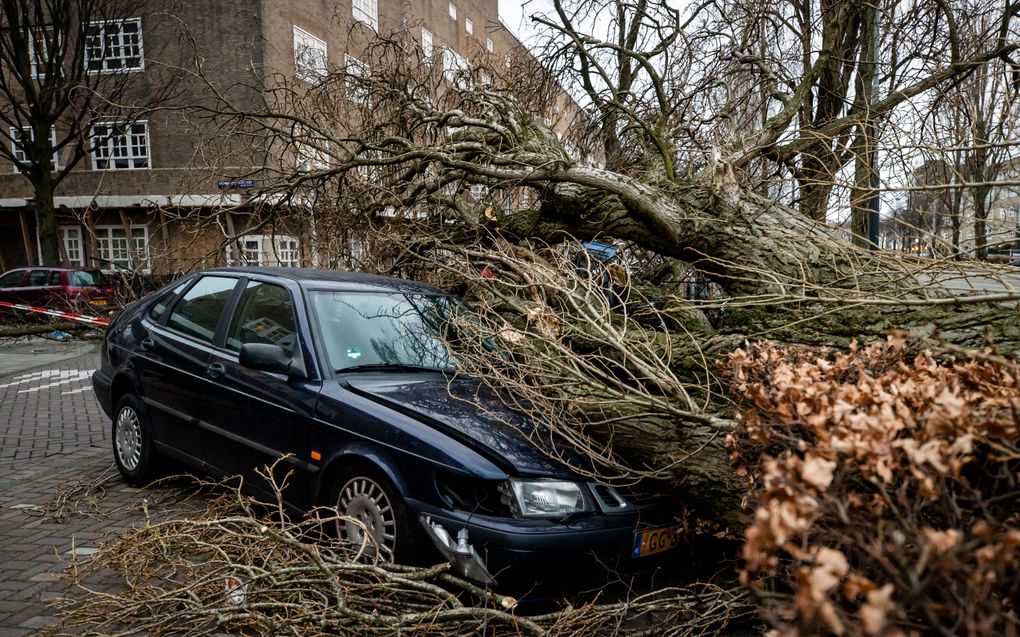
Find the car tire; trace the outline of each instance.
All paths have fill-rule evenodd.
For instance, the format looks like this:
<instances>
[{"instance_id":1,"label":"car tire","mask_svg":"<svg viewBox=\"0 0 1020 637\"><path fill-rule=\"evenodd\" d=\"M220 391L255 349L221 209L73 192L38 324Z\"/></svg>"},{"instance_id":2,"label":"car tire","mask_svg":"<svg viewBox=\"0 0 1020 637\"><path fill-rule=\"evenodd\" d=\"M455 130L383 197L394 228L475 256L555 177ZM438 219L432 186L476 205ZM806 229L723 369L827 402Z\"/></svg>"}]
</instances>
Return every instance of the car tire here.
<instances>
[{"instance_id":1,"label":"car tire","mask_svg":"<svg viewBox=\"0 0 1020 637\"><path fill-rule=\"evenodd\" d=\"M331 501L340 515L360 520L377 541L368 543L368 547L379 546L378 556L384 561L407 564L414 563L420 557L419 546L420 532L409 514L402 498L388 478L375 468L360 463L343 471L335 483ZM362 529L356 522L337 520L337 536L360 546L363 540Z\"/></svg>"},{"instance_id":2,"label":"car tire","mask_svg":"<svg viewBox=\"0 0 1020 637\"><path fill-rule=\"evenodd\" d=\"M117 401L112 424L112 437L113 453L116 464L125 481L131 486L140 486L146 484L155 474L157 460L148 416L140 400L134 394L126 394Z\"/></svg>"}]
</instances>

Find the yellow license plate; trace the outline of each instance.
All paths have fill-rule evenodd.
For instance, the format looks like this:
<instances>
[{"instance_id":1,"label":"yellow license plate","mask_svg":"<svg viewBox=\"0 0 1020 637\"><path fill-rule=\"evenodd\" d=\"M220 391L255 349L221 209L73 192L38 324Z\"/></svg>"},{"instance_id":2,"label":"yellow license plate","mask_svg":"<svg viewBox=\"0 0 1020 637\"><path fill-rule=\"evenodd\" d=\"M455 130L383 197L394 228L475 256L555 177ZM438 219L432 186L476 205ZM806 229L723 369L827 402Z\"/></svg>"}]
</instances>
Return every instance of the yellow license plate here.
<instances>
[{"instance_id":1,"label":"yellow license plate","mask_svg":"<svg viewBox=\"0 0 1020 637\"><path fill-rule=\"evenodd\" d=\"M638 558L674 549L679 545L681 533L681 526L651 529L635 533L632 557Z\"/></svg>"},{"instance_id":2,"label":"yellow license plate","mask_svg":"<svg viewBox=\"0 0 1020 637\"><path fill-rule=\"evenodd\" d=\"M91 304L97 306L103 306L107 305L107 300L103 299L95 299L90 301Z\"/></svg>"}]
</instances>

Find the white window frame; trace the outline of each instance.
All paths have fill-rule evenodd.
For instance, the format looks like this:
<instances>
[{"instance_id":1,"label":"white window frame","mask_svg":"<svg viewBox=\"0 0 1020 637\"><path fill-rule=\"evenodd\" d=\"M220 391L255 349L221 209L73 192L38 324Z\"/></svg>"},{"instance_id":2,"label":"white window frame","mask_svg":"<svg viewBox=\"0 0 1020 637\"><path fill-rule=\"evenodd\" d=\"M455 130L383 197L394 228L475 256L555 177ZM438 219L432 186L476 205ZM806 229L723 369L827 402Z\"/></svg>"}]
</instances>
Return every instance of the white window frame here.
<instances>
[{"instance_id":1,"label":"white window frame","mask_svg":"<svg viewBox=\"0 0 1020 637\"><path fill-rule=\"evenodd\" d=\"M92 170L147 170L152 168L151 143L147 119L128 122L113 120L95 122L90 130L92 165ZM133 142L132 137L138 134L133 131L127 132L122 135L104 135L102 140L98 139L97 128L114 126L118 125L130 127L142 126L144 130L144 155L135 153L141 147ZM125 146L129 153L125 158L114 158L112 154L117 139L125 136L128 138ZM109 165L100 167L100 163L104 161L112 163L118 159L126 159L130 165L123 167ZM99 152L102 148L108 157L101 157ZM138 165L144 161L144 165Z\"/></svg>"},{"instance_id":2,"label":"white window frame","mask_svg":"<svg viewBox=\"0 0 1020 637\"><path fill-rule=\"evenodd\" d=\"M421 31L422 49L424 59L427 63L431 63L432 56L434 55L434 42L432 33L428 30L422 27Z\"/></svg>"},{"instance_id":3,"label":"white window frame","mask_svg":"<svg viewBox=\"0 0 1020 637\"><path fill-rule=\"evenodd\" d=\"M469 191L473 199L480 202L485 198L488 193L488 186L484 184L472 184Z\"/></svg>"},{"instance_id":4,"label":"white window frame","mask_svg":"<svg viewBox=\"0 0 1020 637\"><path fill-rule=\"evenodd\" d=\"M487 37L486 42L486 50L491 53L494 51L494 43L492 39Z\"/></svg>"},{"instance_id":5,"label":"white window frame","mask_svg":"<svg viewBox=\"0 0 1020 637\"><path fill-rule=\"evenodd\" d=\"M116 20L96 21L88 23L84 53L84 65L88 74L116 73L124 73L144 71L144 38L141 17ZM137 46L137 55L112 55L107 49L110 28L109 25L117 25L117 41L115 45L116 50L120 51ZM130 43L126 44L123 35L123 25L130 23L137 24L137 44ZM96 51L97 47L90 43L90 38L99 37L100 45L100 68L95 69L90 68L96 59L90 52ZM114 60L124 61L136 58L138 61L136 66L123 66L116 68L109 68L109 63ZM97 36L87 33L92 27L96 27L99 31Z\"/></svg>"},{"instance_id":6,"label":"white window frame","mask_svg":"<svg viewBox=\"0 0 1020 637\"><path fill-rule=\"evenodd\" d=\"M349 54L345 54L345 71L346 75L344 92L347 99L366 107L370 101L370 90L363 86L359 86L353 78L368 78L371 74L371 67L367 64L354 57Z\"/></svg>"},{"instance_id":7,"label":"white window frame","mask_svg":"<svg viewBox=\"0 0 1020 637\"><path fill-rule=\"evenodd\" d=\"M466 58L454 51L449 47L445 47L443 53L443 72L445 78L459 88L464 89L468 87L470 83L465 74L470 70L470 65Z\"/></svg>"},{"instance_id":8,"label":"white window frame","mask_svg":"<svg viewBox=\"0 0 1020 637\"><path fill-rule=\"evenodd\" d=\"M465 19L465 30L468 35L474 35L473 21L470 19Z\"/></svg>"},{"instance_id":9,"label":"white window frame","mask_svg":"<svg viewBox=\"0 0 1020 637\"><path fill-rule=\"evenodd\" d=\"M371 27L373 30L378 31L379 26L378 7L378 0L352 0L352 14L353 18Z\"/></svg>"},{"instance_id":10,"label":"white window frame","mask_svg":"<svg viewBox=\"0 0 1020 637\"><path fill-rule=\"evenodd\" d=\"M300 240L296 237L289 235L244 234L227 244L225 254L227 265L232 266L237 265L262 267L272 265L284 267L300 267ZM234 255L239 246L243 257L240 261ZM287 246L288 242L295 245Z\"/></svg>"},{"instance_id":11,"label":"white window frame","mask_svg":"<svg viewBox=\"0 0 1020 637\"><path fill-rule=\"evenodd\" d=\"M326 42L294 24L293 30L294 64L296 77L306 82L316 83L324 78L327 73L328 46Z\"/></svg>"},{"instance_id":12,"label":"white window frame","mask_svg":"<svg viewBox=\"0 0 1020 637\"><path fill-rule=\"evenodd\" d=\"M129 270L134 269L149 272L149 237L148 228L146 224L130 225L130 232L122 225L100 225L94 227L97 252L93 259L98 261L101 268L125 269ZM126 259L114 259L114 240L124 240L126 244ZM113 237L113 231L124 231L126 236L122 239ZM137 231L141 231L141 237L134 236ZM126 265L121 265L116 261L126 261ZM142 245L138 246L139 238ZM137 255L139 263L135 261Z\"/></svg>"},{"instance_id":13,"label":"white window frame","mask_svg":"<svg viewBox=\"0 0 1020 637\"><path fill-rule=\"evenodd\" d=\"M85 256L82 226L60 226L59 230L65 253L70 264L85 266ZM78 247L73 247L75 244L71 242L76 242ZM77 258L71 255L77 253Z\"/></svg>"},{"instance_id":14,"label":"white window frame","mask_svg":"<svg viewBox=\"0 0 1020 637\"><path fill-rule=\"evenodd\" d=\"M448 10L449 12L450 18L456 20L457 18L457 5L453 2L449 2L449 6Z\"/></svg>"},{"instance_id":15,"label":"white window frame","mask_svg":"<svg viewBox=\"0 0 1020 637\"><path fill-rule=\"evenodd\" d=\"M330 164L330 150L328 140L318 133L308 132L301 126L295 126L293 137L296 168L300 172L316 171L329 169Z\"/></svg>"},{"instance_id":16,"label":"white window frame","mask_svg":"<svg viewBox=\"0 0 1020 637\"><path fill-rule=\"evenodd\" d=\"M28 158L20 142L21 136L19 132L29 131L31 139L34 141L34 129L31 127L23 127L19 129L16 127L10 127L9 133L11 141L12 153L15 159L14 164L14 173L20 173L22 168L30 165ZM57 150L55 148L50 161L50 169L55 172L59 170L59 158ZM56 131L55 126L51 126L50 133L51 146L56 147Z\"/></svg>"},{"instance_id":17,"label":"white window frame","mask_svg":"<svg viewBox=\"0 0 1020 637\"><path fill-rule=\"evenodd\" d=\"M29 33L29 54L31 69L31 75L33 79L45 79L46 75L45 70L48 60L48 39L45 32L53 29L44 27L42 28L33 28ZM62 34L58 31L56 35L58 43L62 42ZM42 32L42 39L37 41L36 34Z\"/></svg>"}]
</instances>

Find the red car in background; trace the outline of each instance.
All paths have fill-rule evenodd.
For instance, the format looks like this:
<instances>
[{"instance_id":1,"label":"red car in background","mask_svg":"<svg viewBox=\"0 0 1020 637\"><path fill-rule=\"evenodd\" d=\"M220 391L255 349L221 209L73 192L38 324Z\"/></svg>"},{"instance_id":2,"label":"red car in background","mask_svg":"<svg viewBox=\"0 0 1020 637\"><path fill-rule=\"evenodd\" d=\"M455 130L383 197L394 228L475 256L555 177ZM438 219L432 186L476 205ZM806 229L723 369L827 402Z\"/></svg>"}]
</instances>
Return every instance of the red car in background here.
<instances>
[{"instance_id":1,"label":"red car in background","mask_svg":"<svg viewBox=\"0 0 1020 637\"><path fill-rule=\"evenodd\" d=\"M11 270L0 275L0 301L25 304L40 307L68 307L82 309L87 306L103 308L113 303L115 292L114 284L100 269L51 267L28 267Z\"/></svg>"}]
</instances>

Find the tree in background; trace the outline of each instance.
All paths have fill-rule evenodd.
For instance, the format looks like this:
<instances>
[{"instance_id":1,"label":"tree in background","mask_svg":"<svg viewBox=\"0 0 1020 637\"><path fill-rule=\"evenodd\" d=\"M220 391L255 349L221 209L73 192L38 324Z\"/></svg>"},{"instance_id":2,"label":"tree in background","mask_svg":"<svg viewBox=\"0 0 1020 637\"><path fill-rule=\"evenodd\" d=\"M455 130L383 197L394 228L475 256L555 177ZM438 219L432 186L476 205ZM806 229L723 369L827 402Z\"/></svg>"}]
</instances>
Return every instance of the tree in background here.
<instances>
[{"instance_id":1,"label":"tree in background","mask_svg":"<svg viewBox=\"0 0 1020 637\"><path fill-rule=\"evenodd\" d=\"M167 107L177 89L177 73L170 64L153 64L151 59L161 57L162 51L142 50L141 30L148 22L162 18L163 3L137 0L1 0L0 13L0 156L13 163L33 186L42 262L52 266L62 262L54 205L55 194L60 185L96 147L105 147L132 127L132 123L155 109ZM116 149L105 148L104 160L115 161ZM111 126L95 126L110 121Z\"/></svg>"}]
</instances>

